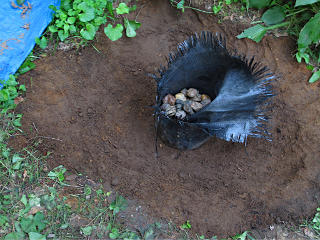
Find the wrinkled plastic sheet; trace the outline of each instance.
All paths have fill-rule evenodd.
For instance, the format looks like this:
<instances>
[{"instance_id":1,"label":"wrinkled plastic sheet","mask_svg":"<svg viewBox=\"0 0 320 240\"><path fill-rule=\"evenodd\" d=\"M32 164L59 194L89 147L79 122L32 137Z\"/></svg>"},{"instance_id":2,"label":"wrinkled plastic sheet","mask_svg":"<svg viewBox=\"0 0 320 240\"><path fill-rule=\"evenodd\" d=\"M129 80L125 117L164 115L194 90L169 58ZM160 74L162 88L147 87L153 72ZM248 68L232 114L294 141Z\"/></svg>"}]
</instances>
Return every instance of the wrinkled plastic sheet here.
<instances>
[{"instance_id":1,"label":"wrinkled plastic sheet","mask_svg":"<svg viewBox=\"0 0 320 240\"><path fill-rule=\"evenodd\" d=\"M24 5L20 6L16 4L15 0L1 0L2 4L0 10L0 80L7 80L10 74L14 74L32 50L35 44L35 38L40 37L43 32L52 19L53 11L48 7L51 5L60 6L60 0L26 0Z\"/></svg>"}]
</instances>

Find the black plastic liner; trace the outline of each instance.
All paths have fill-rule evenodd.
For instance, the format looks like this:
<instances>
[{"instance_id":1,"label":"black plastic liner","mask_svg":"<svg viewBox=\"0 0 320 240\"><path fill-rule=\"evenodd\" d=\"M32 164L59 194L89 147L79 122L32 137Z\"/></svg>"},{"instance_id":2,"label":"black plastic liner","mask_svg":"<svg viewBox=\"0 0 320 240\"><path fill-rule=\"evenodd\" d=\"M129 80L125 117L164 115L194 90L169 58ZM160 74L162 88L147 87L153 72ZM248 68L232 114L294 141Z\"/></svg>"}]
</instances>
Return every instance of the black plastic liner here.
<instances>
[{"instance_id":1,"label":"black plastic liner","mask_svg":"<svg viewBox=\"0 0 320 240\"><path fill-rule=\"evenodd\" d=\"M267 130L268 112L269 99L274 95L269 81L275 77L269 72L267 68L263 67L252 58L248 60L245 56L240 56L227 50L225 40L221 35L203 31L200 35L195 34L178 46L176 52L169 55L167 67L160 66L159 75L153 76L157 82L157 94L155 110L156 122L156 133L166 145L180 149L192 149L197 148L213 136L229 141L245 143L248 136L261 137L270 140L270 135ZM195 88L211 97L212 102L198 112L182 120L174 119L166 116L160 109L163 98L168 94L175 94L184 88Z\"/></svg>"}]
</instances>

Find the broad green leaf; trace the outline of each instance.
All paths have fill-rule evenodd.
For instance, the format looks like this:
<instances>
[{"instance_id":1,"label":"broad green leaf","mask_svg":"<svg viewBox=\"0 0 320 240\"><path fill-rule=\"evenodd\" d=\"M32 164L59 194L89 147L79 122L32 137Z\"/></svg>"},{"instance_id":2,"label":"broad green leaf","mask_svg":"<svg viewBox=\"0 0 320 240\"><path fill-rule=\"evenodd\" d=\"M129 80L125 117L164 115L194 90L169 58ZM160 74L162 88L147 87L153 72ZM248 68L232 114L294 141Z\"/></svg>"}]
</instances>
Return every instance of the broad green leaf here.
<instances>
[{"instance_id":1,"label":"broad green leaf","mask_svg":"<svg viewBox=\"0 0 320 240\"><path fill-rule=\"evenodd\" d=\"M13 121L14 126L21 127L22 126L21 123L21 118L20 117L16 119Z\"/></svg>"},{"instance_id":2,"label":"broad green leaf","mask_svg":"<svg viewBox=\"0 0 320 240\"><path fill-rule=\"evenodd\" d=\"M70 27L69 24L64 24L64 27L63 28L65 33L68 33Z\"/></svg>"},{"instance_id":3,"label":"broad green leaf","mask_svg":"<svg viewBox=\"0 0 320 240\"><path fill-rule=\"evenodd\" d=\"M71 9L69 9L68 12L68 16L76 16L77 14L77 12L75 10Z\"/></svg>"},{"instance_id":4,"label":"broad green leaf","mask_svg":"<svg viewBox=\"0 0 320 240\"><path fill-rule=\"evenodd\" d=\"M118 7L116 9L116 13L120 15L123 14L128 14L130 12L130 8L124 3L120 3Z\"/></svg>"},{"instance_id":5,"label":"broad green leaf","mask_svg":"<svg viewBox=\"0 0 320 240\"><path fill-rule=\"evenodd\" d=\"M74 24L76 20L76 18L74 17L68 17L67 19L67 23L72 24Z\"/></svg>"},{"instance_id":6,"label":"broad green leaf","mask_svg":"<svg viewBox=\"0 0 320 240\"><path fill-rule=\"evenodd\" d=\"M106 23L106 17L96 17L94 20L95 25L98 26L99 26Z\"/></svg>"},{"instance_id":7,"label":"broad green leaf","mask_svg":"<svg viewBox=\"0 0 320 240\"><path fill-rule=\"evenodd\" d=\"M319 80L320 78L320 70L318 70L318 71L313 73L313 74L309 80L309 83L313 83Z\"/></svg>"},{"instance_id":8,"label":"broad green leaf","mask_svg":"<svg viewBox=\"0 0 320 240\"><path fill-rule=\"evenodd\" d=\"M30 215L27 217L22 218L20 224L21 222L21 227L23 231L27 233L34 232L40 232L46 227L46 223L45 218L42 212L38 212L34 215L36 216Z\"/></svg>"},{"instance_id":9,"label":"broad green leaf","mask_svg":"<svg viewBox=\"0 0 320 240\"><path fill-rule=\"evenodd\" d=\"M155 238L154 233L154 231L152 227L148 228L144 233L143 239L144 238L146 240L151 240Z\"/></svg>"},{"instance_id":10,"label":"broad green leaf","mask_svg":"<svg viewBox=\"0 0 320 240\"><path fill-rule=\"evenodd\" d=\"M81 227L81 229L82 233L86 236L90 236L92 232L92 226L89 226L85 227Z\"/></svg>"},{"instance_id":11,"label":"broad green leaf","mask_svg":"<svg viewBox=\"0 0 320 240\"><path fill-rule=\"evenodd\" d=\"M71 34L75 33L77 30L75 26L74 25L70 25L70 29L69 29Z\"/></svg>"},{"instance_id":12,"label":"broad green leaf","mask_svg":"<svg viewBox=\"0 0 320 240\"><path fill-rule=\"evenodd\" d=\"M68 37L69 37L69 34L64 32L63 30L59 30L58 33L58 35L60 39L62 42Z\"/></svg>"},{"instance_id":13,"label":"broad green leaf","mask_svg":"<svg viewBox=\"0 0 320 240\"><path fill-rule=\"evenodd\" d=\"M28 202L25 194L24 194L21 199L20 201L25 205L23 206L26 206Z\"/></svg>"},{"instance_id":14,"label":"broad green leaf","mask_svg":"<svg viewBox=\"0 0 320 240\"><path fill-rule=\"evenodd\" d=\"M14 232L10 233L7 235L6 236L4 239L5 240L19 240L24 239L24 233L22 232Z\"/></svg>"},{"instance_id":15,"label":"broad green leaf","mask_svg":"<svg viewBox=\"0 0 320 240\"><path fill-rule=\"evenodd\" d=\"M59 13L59 17L63 22L66 21L66 20L68 16L65 12L61 11Z\"/></svg>"},{"instance_id":16,"label":"broad green leaf","mask_svg":"<svg viewBox=\"0 0 320 240\"><path fill-rule=\"evenodd\" d=\"M96 32L96 30L95 26L89 23L87 23L86 26L86 31L85 29L81 29L80 34L84 39L89 40L93 40L95 36Z\"/></svg>"},{"instance_id":17,"label":"broad green leaf","mask_svg":"<svg viewBox=\"0 0 320 240\"><path fill-rule=\"evenodd\" d=\"M110 204L109 209L113 211L113 215L115 215L121 211L121 210L125 210L128 205L128 204L126 200L126 199L121 196L117 196L115 200Z\"/></svg>"},{"instance_id":18,"label":"broad green leaf","mask_svg":"<svg viewBox=\"0 0 320 240\"><path fill-rule=\"evenodd\" d=\"M213 5L212 7L212 10L214 13L215 14L219 13L222 8L223 5L221 4L217 5Z\"/></svg>"},{"instance_id":19,"label":"broad green leaf","mask_svg":"<svg viewBox=\"0 0 320 240\"><path fill-rule=\"evenodd\" d=\"M12 159L12 163L15 163L20 161L24 159L22 158L17 154L14 154Z\"/></svg>"},{"instance_id":20,"label":"broad green leaf","mask_svg":"<svg viewBox=\"0 0 320 240\"><path fill-rule=\"evenodd\" d=\"M269 6L270 0L249 0L249 8L255 8L259 9Z\"/></svg>"},{"instance_id":21,"label":"broad green leaf","mask_svg":"<svg viewBox=\"0 0 320 240\"><path fill-rule=\"evenodd\" d=\"M319 12L304 25L306 26L304 26L299 34L298 42L298 46L299 50L306 48L311 44L313 43L317 43L320 39L320 12Z\"/></svg>"},{"instance_id":22,"label":"broad green leaf","mask_svg":"<svg viewBox=\"0 0 320 240\"><path fill-rule=\"evenodd\" d=\"M318 2L320 2L320 0L296 0L295 7L299 6L312 4Z\"/></svg>"},{"instance_id":23,"label":"broad green leaf","mask_svg":"<svg viewBox=\"0 0 320 240\"><path fill-rule=\"evenodd\" d=\"M308 54L303 51L298 51L296 54L296 58L299 63L301 63L302 59L304 59L307 64L310 62L310 58L309 54Z\"/></svg>"},{"instance_id":24,"label":"broad green leaf","mask_svg":"<svg viewBox=\"0 0 320 240\"><path fill-rule=\"evenodd\" d=\"M34 206L40 206L40 203L41 199L35 195L34 194L30 194L29 197L29 204L31 207Z\"/></svg>"},{"instance_id":25,"label":"broad green leaf","mask_svg":"<svg viewBox=\"0 0 320 240\"><path fill-rule=\"evenodd\" d=\"M112 239L117 239L118 238L120 234L119 235L119 230L117 228L113 228L111 231L111 233L109 233L109 237Z\"/></svg>"},{"instance_id":26,"label":"broad green leaf","mask_svg":"<svg viewBox=\"0 0 320 240\"><path fill-rule=\"evenodd\" d=\"M9 77L8 81L6 83L7 86L16 86L18 83L15 78L14 75L11 74Z\"/></svg>"},{"instance_id":27,"label":"broad green leaf","mask_svg":"<svg viewBox=\"0 0 320 240\"><path fill-rule=\"evenodd\" d=\"M184 9L184 5L185 1L183 0L181 0L177 5L177 9Z\"/></svg>"},{"instance_id":28,"label":"broad green leaf","mask_svg":"<svg viewBox=\"0 0 320 240\"><path fill-rule=\"evenodd\" d=\"M141 25L142 24L132 20L128 20L127 18L124 18L124 23L126 30L126 36L129 37L135 37L136 35L136 30L140 28Z\"/></svg>"},{"instance_id":29,"label":"broad green leaf","mask_svg":"<svg viewBox=\"0 0 320 240\"><path fill-rule=\"evenodd\" d=\"M47 46L47 39L43 36L40 40L37 36L37 38L35 38L36 45L37 43L41 49L45 49Z\"/></svg>"},{"instance_id":30,"label":"broad green leaf","mask_svg":"<svg viewBox=\"0 0 320 240\"><path fill-rule=\"evenodd\" d=\"M50 25L48 28L50 32L54 33L58 31L58 30L54 25Z\"/></svg>"},{"instance_id":31,"label":"broad green leaf","mask_svg":"<svg viewBox=\"0 0 320 240\"><path fill-rule=\"evenodd\" d=\"M256 42L262 41L261 40L267 31L267 28L259 24L258 24L256 25L245 30L243 30L245 31L236 37L239 39L244 38L248 38L254 40Z\"/></svg>"},{"instance_id":32,"label":"broad green leaf","mask_svg":"<svg viewBox=\"0 0 320 240\"><path fill-rule=\"evenodd\" d=\"M269 9L263 14L262 19L265 24L270 25L276 24L282 22L285 18L286 15L285 14L283 8L279 6L275 6L275 7Z\"/></svg>"},{"instance_id":33,"label":"broad green leaf","mask_svg":"<svg viewBox=\"0 0 320 240\"><path fill-rule=\"evenodd\" d=\"M244 233L235 235L235 236L231 238L234 240L246 240L246 238L248 234L248 233L246 230Z\"/></svg>"},{"instance_id":34,"label":"broad green leaf","mask_svg":"<svg viewBox=\"0 0 320 240\"><path fill-rule=\"evenodd\" d=\"M4 215L0 215L0 226L2 226L7 222L9 221L8 217Z\"/></svg>"},{"instance_id":35,"label":"broad green leaf","mask_svg":"<svg viewBox=\"0 0 320 240\"><path fill-rule=\"evenodd\" d=\"M34 232L30 232L29 234L28 232L29 238L31 240L46 240L46 239L45 235L39 234L41 233Z\"/></svg>"},{"instance_id":36,"label":"broad green leaf","mask_svg":"<svg viewBox=\"0 0 320 240\"><path fill-rule=\"evenodd\" d=\"M121 38L122 36L123 29L123 25L121 24L117 24L117 26L113 28L111 24L108 24L108 26L104 28L104 32L108 38L112 41L115 41Z\"/></svg>"},{"instance_id":37,"label":"broad green leaf","mask_svg":"<svg viewBox=\"0 0 320 240\"><path fill-rule=\"evenodd\" d=\"M72 7L71 0L62 0L61 3L61 8L62 8L67 11L71 9L72 9Z\"/></svg>"},{"instance_id":38,"label":"broad green leaf","mask_svg":"<svg viewBox=\"0 0 320 240\"><path fill-rule=\"evenodd\" d=\"M79 18L81 22L86 22L90 21L95 18L95 9L87 4L86 2L83 2L78 5L78 9L83 11L84 12L79 14Z\"/></svg>"},{"instance_id":39,"label":"broad green leaf","mask_svg":"<svg viewBox=\"0 0 320 240\"><path fill-rule=\"evenodd\" d=\"M0 91L0 101L2 102L6 102L9 98L9 94L7 90L3 89Z\"/></svg>"}]
</instances>

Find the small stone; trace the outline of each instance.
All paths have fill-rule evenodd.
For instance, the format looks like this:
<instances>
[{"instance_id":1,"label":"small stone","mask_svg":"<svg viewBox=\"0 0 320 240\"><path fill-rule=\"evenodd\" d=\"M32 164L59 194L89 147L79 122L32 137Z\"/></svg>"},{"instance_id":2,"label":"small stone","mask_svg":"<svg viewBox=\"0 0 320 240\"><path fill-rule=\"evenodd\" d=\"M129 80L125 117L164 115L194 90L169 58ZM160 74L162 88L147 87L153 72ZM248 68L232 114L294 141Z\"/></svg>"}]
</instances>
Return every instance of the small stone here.
<instances>
[{"instance_id":1,"label":"small stone","mask_svg":"<svg viewBox=\"0 0 320 240\"><path fill-rule=\"evenodd\" d=\"M205 99L201 101L202 106L204 107L211 103L210 99Z\"/></svg>"},{"instance_id":2,"label":"small stone","mask_svg":"<svg viewBox=\"0 0 320 240\"><path fill-rule=\"evenodd\" d=\"M79 117L83 117L83 113L81 112L79 112L78 115Z\"/></svg>"},{"instance_id":3,"label":"small stone","mask_svg":"<svg viewBox=\"0 0 320 240\"><path fill-rule=\"evenodd\" d=\"M183 105L184 105L184 103L185 101L178 99L176 99L176 105L180 104Z\"/></svg>"},{"instance_id":4,"label":"small stone","mask_svg":"<svg viewBox=\"0 0 320 240\"><path fill-rule=\"evenodd\" d=\"M187 90L187 96L191 98L195 97L199 92L197 92L199 91L193 88L191 88Z\"/></svg>"},{"instance_id":5,"label":"small stone","mask_svg":"<svg viewBox=\"0 0 320 240\"><path fill-rule=\"evenodd\" d=\"M175 115L178 119L183 120L186 116L186 112L182 110L178 110L180 111L177 111Z\"/></svg>"},{"instance_id":6,"label":"small stone","mask_svg":"<svg viewBox=\"0 0 320 240\"><path fill-rule=\"evenodd\" d=\"M87 110L88 115L89 114L93 113L93 109L89 107Z\"/></svg>"},{"instance_id":7,"label":"small stone","mask_svg":"<svg viewBox=\"0 0 320 240\"><path fill-rule=\"evenodd\" d=\"M171 117L171 116L175 116L176 112L176 107L174 106L169 105L171 106L169 107L168 107L165 113L165 115Z\"/></svg>"},{"instance_id":8,"label":"small stone","mask_svg":"<svg viewBox=\"0 0 320 240\"><path fill-rule=\"evenodd\" d=\"M208 95L204 94L201 95L201 100L203 101L205 99L209 99L211 102L211 99Z\"/></svg>"},{"instance_id":9,"label":"small stone","mask_svg":"<svg viewBox=\"0 0 320 240\"><path fill-rule=\"evenodd\" d=\"M201 102L202 98L201 100L201 94L197 93L199 94L195 94L197 95L193 97L192 100L192 101Z\"/></svg>"},{"instance_id":10,"label":"small stone","mask_svg":"<svg viewBox=\"0 0 320 240\"><path fill-rule=\"evenodd\" d=\"M111 184L113 186L115 186L119 184L119 178L115 177L116 178L112 179Z\"/></svg>"},{"instance_id":11,"label":"small stone","mask_svg":"<svg viewBox=\"0 0 320 240\"><path fill-rule=\"evenodd\" d=\"M180 91L184 96L187 96L187 89L185 88Z\"/></svg>"},{"instance_id":12,"label":"small stone","mask_svg":"<svg viewBox=\"0 0 320 240\"><path fill-rule=\"evenodd\" d=\"M167 103L166 103L162 105L161 104L161 108L160 106L161 110L166 111L167 111L167 110L171 105Z\"/></svg>"},{"instance_id":13,"label":"small stone","mask_svg":"<svg viewBox=\"0 0 320 240\"><path fill-rule=\"evenodd\" d=\"M176 107L177 111L182 109L183 108L183 104L176 104Z\"/></svg>"},{"instance_id":14,"label":"small stone","mask_svg":"<svg viewBox=\"0 0 320 240\"><path fill-rule=\"evenodd\" d=\"M173 95L170 94L166 95L163 99L163 103L166 104L167 103L173 106L175 104L176 100L176 99Z\"/></svg>"},{"instance_id":15,"label":"small stone","mask_svg":"<svg viewBox=\"0 0 320 240\"><path fill-rule=\"evenodd\" d=\"M178 99L184 101L186 101L187 100L184 94L180 93L179 93L175 95L175 97L178 101Z\"/></svg>"},{"instance_id":16,"label":"small stone","mask_svg":"<svg viewBox=\"0 0 320 240\"><path fill-rule=\"evenodd\" d=\"M190 101L186 101L183 107L184 111L189 114L193 114L194 112L191 106L191 105Z\"/></svg>"},{"instance_id":17,"label":"small stone","mask_svg":"<svg viewBox=\"0 0 320 240\"><path fill-rule=\"evenodd\" d=\"M198 111L202 109L203 107L203 105L202 104L198 102L192 101L191 104L192 109L197 112Z\"/></svg>"}]
</instances>

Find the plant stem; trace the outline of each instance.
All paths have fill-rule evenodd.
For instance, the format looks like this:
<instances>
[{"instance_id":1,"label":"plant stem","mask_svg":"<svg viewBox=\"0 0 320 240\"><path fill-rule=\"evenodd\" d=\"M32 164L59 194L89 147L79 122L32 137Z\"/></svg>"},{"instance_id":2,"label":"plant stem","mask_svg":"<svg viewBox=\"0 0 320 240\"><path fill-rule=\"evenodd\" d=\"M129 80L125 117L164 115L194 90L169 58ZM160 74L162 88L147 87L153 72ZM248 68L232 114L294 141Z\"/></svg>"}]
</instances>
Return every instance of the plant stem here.
<instances>
[{"instance_id":1,"label":"plant stem","mask_svg":"<svg viewBox=\"0 0 320 240\"><path fill-rule=\"evenodd\" d=\"M267 27L265 28L268 30L270 30L282 27L286 26L290 24L290 22L285 22L278 24Z\"/></svg>"},{"instance_id":2,"label":"plant stem","mask_svg":"<svg viewBox=\"0 0 320 240\"><path fill-rule=\"evenodd\" d=\"M306 8L302 9L296 12L291 13L285 16L287 17L298 14L299 13L303 12L307 10L310 10Z\"/></svg>"}]
</instances>

